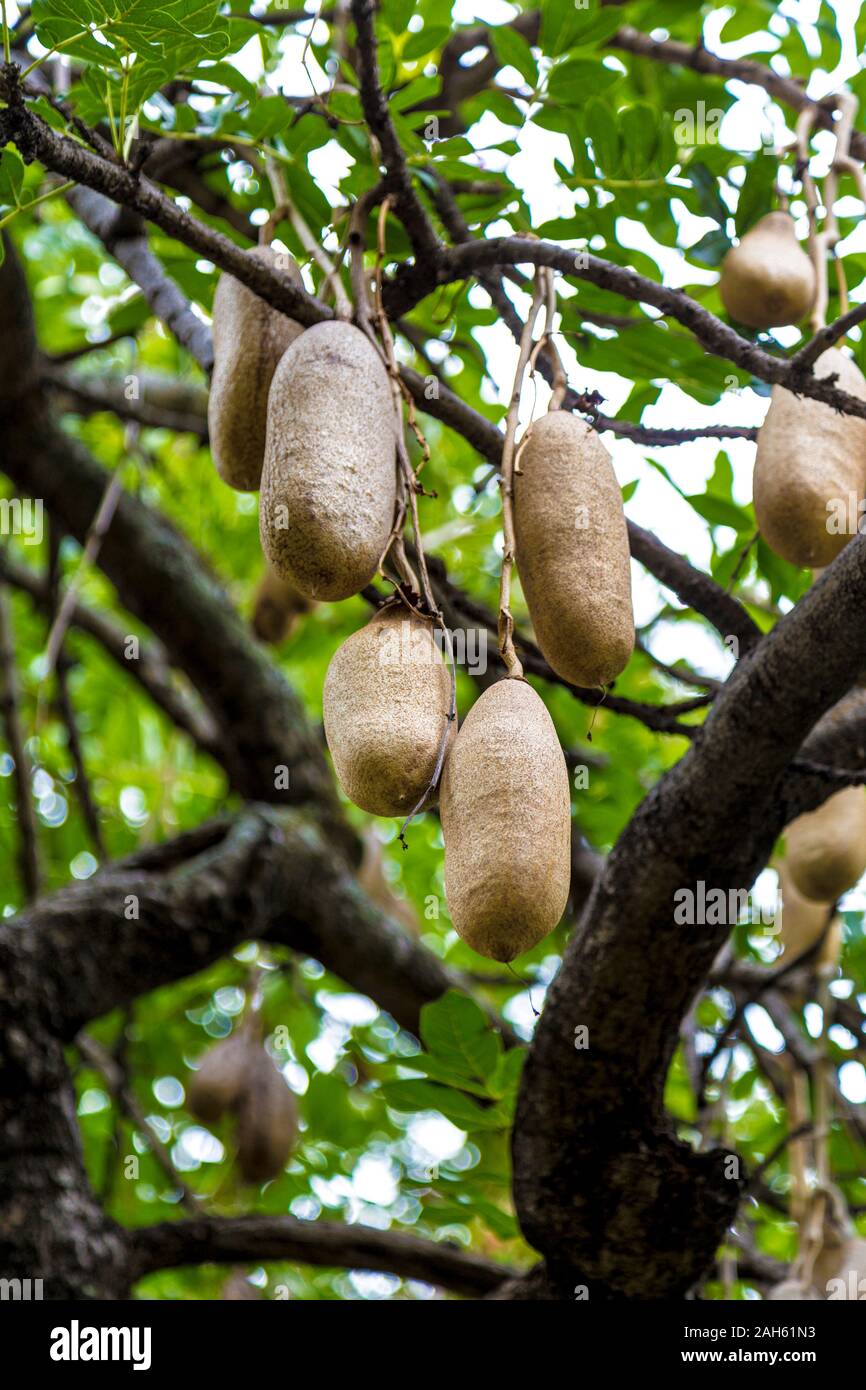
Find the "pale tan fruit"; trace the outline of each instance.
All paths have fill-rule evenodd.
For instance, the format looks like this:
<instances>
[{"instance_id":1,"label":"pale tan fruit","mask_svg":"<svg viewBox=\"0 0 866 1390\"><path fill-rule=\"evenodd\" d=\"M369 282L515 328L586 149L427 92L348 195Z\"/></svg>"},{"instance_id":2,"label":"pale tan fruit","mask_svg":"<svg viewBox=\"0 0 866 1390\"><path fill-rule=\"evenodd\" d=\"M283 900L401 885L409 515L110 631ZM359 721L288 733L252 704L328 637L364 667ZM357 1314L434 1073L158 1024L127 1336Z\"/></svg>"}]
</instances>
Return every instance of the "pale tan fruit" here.
<instances>
[{"instance_id":1,"label":"pale tan fruit","mask_svg":"<svg viewBox=\"0 0 866 1390\"><path fill-rule=\"evenodd\" d=\"M310 327L286 351L274 375L268 405L268 427L260 506L260 532L264 552L278 574L311 599L340 600L359 592L375 574L391 530L396 500L396 443L394 410L388 376L376 351L362 331L345 322L330 321Z\"/></svg>"},{"instance_id":2,"label":"pale tan fruit","mask_svg":"<svg viewBox=\"0 0 866 1390\"><path fill-rule=\"evenodd\" d=\"M623 670L630 658L634 644L629 545L621 494L609 455L595 430L569 412L556 411L535 421L520 452L514 483L514 512L518 571L538 644L553 671L576 686L593 687L607 684Z\"/></svg>"},{"instance_id":3,"label":"pale tan fruit","mask_svg":"<svg viewBox=\"0 0 866 1390\"><path fill-rule=\"evenodd\" d=\"M197 1071L191 1075L187 1088L187 1102L189 1110L205 1124L215 1123L238 1101L244 1080L248 1057L246 1036L242 1032L234 1034L213 1046L205 1054Z\"/></svg>"},{"instance_id":4,"label":"pale tan fruit","mask_svg":"<svg viewBox=\"0 0 866 1390\"><path fill-rule=\"evenodd\" d=\"M754 328L766 328L797 323L812 309L816 292L816 279L812 262L797 240L793 220L787 212L774 211L761 218L724 257L719 284L720 298L731 317Z\"/></svg>"},{"instance_id":5,"label":"pale tan fruit","mask_svg":"<svg viewBox=\"0 0 866 1390\"><path fill-rule=\"evenodd\" d=\"M818 808L799 817L789 825L785 833L787 863L795 888L806 898L819 903L834 902L838 897L856 884L866 869L866 792L863 787L851 786L843 789L833 795Z\"/></svg>"},{"instance_id":6,"label":"pale tan fruit","mask_svg":"<svg viewBox=\"0 0 866 1390\"><path fill-rule=\"evenodd\" d=\"M766 1296L767 1301L820 1301L819 1295L810 1287L805 1285L796 1279L787 1279L773 1286Z\"/></svg>"},{"instance_id":7,"label":"pale tan fruit","mask_svg":"<svg viewBox=\"0 0 866 1390\"><path fill-rule=\"evenodd\" d=\"M770 407L758 434L753 484L755 513L763 537L774 552L797 567L818 568L828 566L856 531L859 516L858 507L866 491L866 419L840 413L820 402L796 395L777 385L772 388ZM838 373L837 387L866 401L866 381L855 363L839 349L828 349L818 359L813 370L817 379Z\"/></svg>"},{"instance_id":8,"label":"pale tan fruit","mask_svg":"<svg viewBox=\"0 0 866 1390\"><path fill-rule=\"evenodd\" d=\"M275 368L289 344L303 332L300 324L273 308L234 277L224 273L220 277L215 294L213 312L214 364L208 406L208 419L211 451L219 474L228 485L240 491L256 491L260 485L265 447L268 395ZM302 285L300 272L291 257L268 246L258 246L246 254L286 271L297 285Z\"/></svg>"},{"instance_id":9,"label":"pale tan fruit","mask_svg":"<svg viewBox=\"0 0 866 1390\"><path fill-rule=\"evenodd\" d=\"M838 959L842 943L841 922L837 915L831 918L833 903L818 902L805 898L798 890L785 860L780 860L775 864L779 877L779 905L777 911L778 939L787 961L799 958L811 950L819 940L823 939L820 949L810 963L813 968L834 964Z\"/></svg>"},{"instance_id":10,"label":"pale tan fruit","mask_svg":"<svg viewBox=\"0 0 866 1390\"><path fill-rule=\"evenodd\" d=\"M854 1234L825 1230L824 1243L815 1261L812 1276L812 1286L821 1297L829 1301L859 1301L861 1295L866 1296L866 1240Z\"/></svg>"},{"instance_id":11,"label":"pale tan fruit","mask_svg":"<svg viewBox=\"0 0 866 1390\"><path fill-rule=\"evenodd\" d=\"M567 905L570 877L570 786L566 765L551 717L539 695L523 680L505 679L486 689L469 712L446 761L441 794L441 817L445 846L445 890L451 918L460 936L478 953L506 963L533 946L557 926Z\"/></svg>"},{"instance_id":12,"label":"pale tan fruit","mask_svg":"<svg viewBox=\"0 0 866 1390\"><path fill-rule=\"evenodd\" d=\"M380 610L365 627L350 636L337 650L330 663L324 684L323 707L325 734L340 783L349 798L362 809L379 816L404 816L416 805L433 778L442 739L446 732L451 701L451 677L434 637L435 627L400 603ZM456 729L456 718L451 723L450 739Z\"/></svg>"},{"instance_id":13,"label":"pale tan fruit","mask_svg":"<svg viewBox=\"0 0 866 1390\"><path fill-rule=\"evenodd\" d=\"M298 1132L297 1106L294 1095L263 1048L254 1048L249 1053L243 1088L237 1107L238 1164L245 1180L250 1183L260 1183L276 1177L282 1170L296 1143Z\"/></svg>"},{"instance_id":14,"label":"pale tan fruit","mask_svg":"<svg viewBox=\"0 0 866 1390\"><path fill-rule=\"evenodd\" d=\"M295 629L301 617L311 611L315 605L292 585L278 576L270 565L266 565L255 596L252 623L253 630L261 641L276 645L287 639Z\"/></svg>"}]
</instances>

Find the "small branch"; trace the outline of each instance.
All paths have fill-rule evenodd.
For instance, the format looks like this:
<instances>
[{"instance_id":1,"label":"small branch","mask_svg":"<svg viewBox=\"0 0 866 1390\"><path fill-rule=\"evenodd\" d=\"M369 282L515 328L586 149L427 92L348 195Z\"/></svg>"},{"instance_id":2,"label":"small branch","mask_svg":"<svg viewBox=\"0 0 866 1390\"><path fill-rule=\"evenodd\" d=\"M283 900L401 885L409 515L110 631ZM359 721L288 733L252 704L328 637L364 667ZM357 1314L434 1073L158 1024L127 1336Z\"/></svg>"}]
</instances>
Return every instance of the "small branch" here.
<instances>
[{"instance_id":1,"label":"small branch","mask_svg":"<svg viewBox=\"0 0 866 1390\"><path fill-rule=\"evenodd\" d=\"M20 705L11 614L5 586L0 585L0 703L6 739L15 768L17 823L20 840L19 859L25 900L31 901L38 896L40 885L40 873L38 847L38 829L32 794L30 761L27 755L20 717Z\"/></svg>"},{"instance_id":2,"label":"small branch","mask_svg":"<svg viewBox=\"0 0 866 1390\"><path fill-rule=\"evenodd\" d=\"M120 1068L114 1058L93 1038L82 1030L75 1038L75 1044L84 1062L98 1072L105 1082L114 1099L146 1140L156 1161L163 1170L174 1188L180 1190L182 1206L192 1211L199 1211L199 1205L194 1194L177 1171L168 1150L140 1107Z\"/></svg>"},{"instance_id":3,"label":"small branch","mask_svg":"<svg viewBox=\"0 0 866 1390\"><path fill-rule=\"evenodd\" d=\"M100 820L87 772L76 714L69 689L68 672L72 662L62 644L56 662L57 707L66 729L68 746L74 773L74 789L86 827L99 859L104 860L106 855ZM60 590L59 552L61 536L55 524L52 520L49 526L49 568L47 585L50 606L49 627L53 622L59 606Z\"/></svg>"},{"instance_id":4,"label":"small branch","mask_svg":"<svg viewBox=\"0 0 866 1390\"><path fill-rule=\"evenodd\" d=\"M441 250L441 245L427 214L414 188L404 153L391 120L387 102L380 85L374 24L375 6L372 0L352 0L351 8L357 31L357 63L360 79L360 94L365 117L369 127L380 147L386 171L385 184L387 191L393 194L396 209L405 227L417 259L435 265Z\"/></svg>"},{"instance_id":5,"label":"small branch","mask_svg":"<svg viewBox=\"0 0 866 1390\"><path fill-rule=\"evenodd\" d=\"M123 488L119 467L109 477L98 509L87 535L78 569L68 585L47 639L42 677L43 681L49 678L53 672L74 610L78 590L88 570L96 561L118 505Z\"/></svg>"},{"instance_id":6,"label":"small branch","mask_svg":"<svg viewBox=\"0 0 866 1390\"><path fill-rule=\"evenodd\" d=\"M219 762L224 754L224 741L220 738L216 724L204 710L198 708L178 689L164 653L153 644L139 642L135 661L128 658L130 635L103 615L76 602L71 610L71 624L97 642L126 675L136 680L156 705L207 754ZM0 551L0 577L10 585L27 593L42 611L50 613L50 600L46 582L32 570L14 563L5 552Z\"/></svg>"},{"instance_id":7,"label":"small branch","mask_svg":"<svg viewBox=\"0 0 866 1390\"><path fill-rule=\"evenodd\" d=\"M150 250L143 225L139 226L121 213L113 201L87 188L76 188L67 198L72 209L90 231L101 240L110 254L142 290L150 308L190 353L207 374L213 367L213 352L209 328L194 312L189 302L175 283L167 274L159 260Z\"/></svg>"}]
</instances>

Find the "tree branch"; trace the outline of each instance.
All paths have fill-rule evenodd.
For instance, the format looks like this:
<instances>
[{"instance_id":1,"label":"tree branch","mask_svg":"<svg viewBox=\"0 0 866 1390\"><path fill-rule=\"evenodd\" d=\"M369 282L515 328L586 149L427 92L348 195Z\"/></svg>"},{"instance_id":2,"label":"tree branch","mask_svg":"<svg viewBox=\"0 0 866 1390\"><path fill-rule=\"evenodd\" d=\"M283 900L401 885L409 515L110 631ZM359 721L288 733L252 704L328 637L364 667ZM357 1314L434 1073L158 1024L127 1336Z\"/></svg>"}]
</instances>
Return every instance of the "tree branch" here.
<instances>
[{"instance_id":1,"label":"tree branch","mask_svg":"<svg viewBox=\"0 0 866 1390\"><path fill-rule=\"evenodd\" d=\"M143 222L118 208L115 203L88 188L70 190L67 200L75 213L91 232L101 240L109 253L127 273L130 279L140 287L154 315L159 318L189 352L207 374L213 367L213 351L209 327L194 312L189 302L150 250Z\"/></svg>"},{"instance_id":2,"label":"tree branch","mask_svg":"<svg viewBox=\"0 0 866 1390\"><path fill-rule=\"evenodd\" d=\"M42 381L56 396L61 409L88 416L101 411L110 411L122 419L134 421L147 428L167 429L180 433L192 433L205 443L208 438L206 393L194 384L178 379L150 374L137 376L137 391L130 397L127 379L90 372L74 372L46 363L42 370Z\"/></svg>"},{"instance_id":3,"label":"tree branch","mask_svg":"<svg viewBox=\"0 0 866 1390\"><path fill-rule=\"evenodd\" d=\"M600 1297L679 1297L702 1275L738 1204L739 1184L727 1178L721 1152L693 1153L676 1141L662 1102L663 1083L684 1013L709 971L731 924L674 926L675 896L685 890L697 901L701 889L745 890L765 863L785 817L778 790L787 766L818 717L843 695L866 662L866 634L859 616L866 594L866 538L854 538L824 578L739 662L689 751L646 797L607 860L552 988L524 1071L514 1137L515 1195L523 1233L547 1258L552 1275L564 1292L577 1269ZM575 1050L575 1026L589 1028L589 1050ZM835 635L831 650L824 637L830 625ZM631 1040L639 1029L641 1046L636 1053Z\"/></svg>"},{"instance_id":4,"label":"tree branch","mask_svg":"<svg viewBox=\"0 0 866 1390\"><path fill-rule=\"evenodd\" d=\"M109 864L88 880L71 884L0 926L0 961L7 990L28 1001L47 1030L70 1042L84 1025L156 988L198 972L245 940L263 938L313 958L389 1012L401 1025L417 1035L421 1008L450 989L466 988L465 982L372 905L309 813L251 804L233 821L214 821L188 834Z\"/></svg>"},{"instance_id":5,"label":"tree branch","mask_svg":"<svg viewBox=\"0 0 866 1390\"><path fill-rule=\"evenodd\" d=\"M427 265L435 264L439 256L441 245L427 214L414 188L404 153L389 113L387 101L380 87L374 20L376 7L373 0L352 0L351 8L357 31L357 63L360 81L360 95L366 121L381 150L385 167L384 192L393 195L395 209L407 232L416 257Z\"/></svg>"},{"instance_id":6,"label":"tree branch","mask_svg":"<svg viewBox=\"0 0 866 1390\"><path fill-rule=\"evenodd\" d=\"M193 702L177 686L164 653L157 643L139 640L138 635L129 633L99 612L76 602L72 610L71 625L94 639L123 671L138 682L156 706L161 709L177 727L189 735L202 750L218 762L222 762L225 750L217 725L204 708ZM0 550L0 576L14 587L28 594L40 610L46 613L50 612L50 599L47 582L39 574L25 566L16 564L5 551ZM138 655L132 658L130 639L133 635L138 640Z\"/></svg>"},{"instance_id":7,"label":"tree branch","mask_svg":"<svg viewBox=\"0 0 866 1390\"><path fill-rule=\"evenodd\" d=\"M130 1235L130 1262L133 1281L159 1269L199 1263L254 1263L284 1261L328 1268L335 1267L395 1273L403 1278L440 1286L470 1298L483 1297L516 1274L513 1270L443 1242L422 1239L414 1235L328 1221L305 1222L289 1216L244 1216L240 1217L203 1217L139 1228Z\"/></svg>"},{"instance_id":8,"label":"tree branch","mask_svg":"<svg viewBox=\"0 0 866 1390\"><path fill-rule=\"evenodd\" d=\"M762 87L776 100L799 112L808 109L814 112L816 126L831 131L834 125L834 100L831 95L818 101L808 95L797 79L783 76L762 63L751 59L729 59L713 54L700 43L693 45L670 39L656 39L626 25L606 40L605 45L668 65L680 65L706 75L718 76L726 82L733 80ZM854 131L850 143L850 151L861 159L866 159L866 133Z\"/></svg>"}]
</instances>

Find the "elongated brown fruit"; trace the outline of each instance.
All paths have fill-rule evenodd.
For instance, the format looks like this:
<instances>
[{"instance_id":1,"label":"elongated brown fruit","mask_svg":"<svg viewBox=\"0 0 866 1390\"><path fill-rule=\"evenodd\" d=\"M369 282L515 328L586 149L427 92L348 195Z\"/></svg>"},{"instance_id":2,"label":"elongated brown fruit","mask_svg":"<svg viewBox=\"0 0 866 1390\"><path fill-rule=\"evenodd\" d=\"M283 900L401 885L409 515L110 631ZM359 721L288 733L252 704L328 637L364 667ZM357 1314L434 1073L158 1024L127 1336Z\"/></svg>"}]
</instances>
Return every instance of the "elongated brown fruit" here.
<instances>
[{"instance_id":1,"label":"elongated brown fruit","mask_svg":"<svg viewBox=\"0 0 866 1390\"><path fill-rule=\"evenodd\" d=\"M244 1080L248 1056L246 1036L241 1032L234 1034L213 1046L205 1054L196 1072L192 1073L187 1086L187 1100L189 1111L205 1124L211 1124L219 1120L238 1100Z\"/></svg>"},{"instance_id":2,"label":"elongated brown fruit","mask_svg":"<svg viewBox=\"0 0 866 1390\"><path fill-rule=\"evenodd\" d=\"M856 884L866 869L866 792L863 787L851 786L838 791L814 811L803 814L790 824L785 833L787 863L795 887L805 898L822 903L830 903Z\"/></svg>"},{"instance_id":3,"label":"elongated brown fruit","mask_svg":"<svg viewBox=\"0 0 866 1390\"><path fill-rule=\"evenodd\" d=\"M308 328L286 351L274 375L268 405L268 427L261 495L260 530L264 553L278 574L310 599L341 600L358 592L373 578L389 537L395 510L396 469L394 408L387 373L375 349L361 331L346 322L331 321Z\"/></svg>"},{"instance_id":4,"label":"elongated brown fruit","mask_svg":"<svg viewBox=\"0 0 866 1390\"><path fill-rule=\"evenodd\" d=\"M812 309L816 293L816 279L812 262L797 240L793 220L787 212L775 211L764 216L726 254L722 264L719 290L722 301L731 317L754 328L766 328L797 323Z\"/></svg>"},{"instance_id":5,"label":"elongated brown fruit","mask_svg":"<svg viewBox=\"0 0 866 1390\"><path fill-rule=\"evenodd\" d=\"M801 957L821 941L821 948L809 964L815 968L837 962L842 945L841 922L833 913L833 903L818 902L804 897L798 890L785 859L780 859L775 864L779 877L779 902L777 910L778 940L783 949L786 962Z\"/></svg>"},{"instance_id":6,"label":"elongated brown fruit","mask_svg":"<svg viewBox=\"0 0 866 1390\"><path fill-rule=\"evenodd\" d=\"M626 667L634 644L629 547L621 494L608 453L594 429L568 412L551 412L534 423L519 456L519 472L515 475L514 510L518 569L539 648L554 672L577 686L590 687L606 685Z\"/></svg>"},{"instance_id":7,"label":"elongated brown fruit","mask_svg":"<svg viewBox=\"0 0 866 1390\"><path fill-rule=\"evenodd\" d=\"M278 576L270 565L266 565L256 593L252 618L252 626L256 635L261 641L276 645L287 639L293 632L302 616L311 611L315 605L292 585Z\"/></svg>"},{"instance_id":8,"label":"elongated brown fruit","mask_svg":"<svg viewBox=\"0 0 866 1390\"><path fill-rule=\"evenodd\" d=\"M445 890L452 923L463 939L480 954L506 963L532 947L557 926L566 907L570 880L570 786L566 765L551 717L539 695L523 680L505 679L488 688L470 710L446 762L441 795L441 817L445 846Z\"/></svg>"},{"instance_id":9,"label":"elongated brown fruit","mask_svg":"<svg viewBox=\"0 0 866 1390\"><path fill-rule=\"evenodd\" d=\"M243 1089L237 1107L238 1164L245 1180L250 1183L260 1183L276 1177L282 1170L296 1143L298 1131L297 1105L293 1094L263 1048L255 1048L250 1051Z\"/></svg>"},{"instance_id":10,"label":"elongated brown fruit","mask_svg":"<svg viewBox=\"0 0 866 1390\"><path fill-rule=\"evenodd\" d=\"M763 537L774 552L797 567L823 567L830 564L856 531L859 520L858 507L866 492L866 419L839 413L820 402L796 395L777 385L772 388L770 407L758 434L753 487L756 518ZM820 355L814 367L816 378L838 373L837 387L866 401L866 381L855 363L835 347Z\"/></svg>"},{"instance_id":11,"label":"elongated brown fruit","mask_svg":"<svg viewBox=\"0 0 866 1390\"><path fill-rule=\"evenodd\" d=\"M365 627L350 636L334 654L326 676L323 701L325 735L343 791L362 809L381 816L404 816L413 809L432 780L451 705L451 678L434 635L435 627L400 604L380 610ZM449 736L457 729L454 718Z\"/></svg>"},{"instance_id":12,"label":"elongated brown fruit","mask_svg":"<svg viewBox=\"0 0 866 1390\"><path fill-rule=\"evenodd\" d=\"M260 485L265 449L268 395L275 368L290 343L302 333L301 325L267 304L238 280L224 272L218 281L213 308L214 367L208 405L208 420L211 450L219 475L229 486L242 491L256 491ZM298 267L290 256L262 245L246 253L285 270L299 286L302 282Z\"/></svg>"}]
</instances>

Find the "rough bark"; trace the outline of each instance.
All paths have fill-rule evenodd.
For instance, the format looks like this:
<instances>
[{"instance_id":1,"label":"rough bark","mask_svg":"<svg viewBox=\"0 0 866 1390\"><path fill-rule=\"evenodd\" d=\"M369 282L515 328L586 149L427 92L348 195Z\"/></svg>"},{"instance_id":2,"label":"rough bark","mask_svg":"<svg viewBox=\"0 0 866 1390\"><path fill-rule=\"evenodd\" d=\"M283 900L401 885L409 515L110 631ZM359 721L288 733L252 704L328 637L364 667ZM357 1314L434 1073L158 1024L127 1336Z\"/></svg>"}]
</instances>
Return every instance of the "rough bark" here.
<instances>
[{"instance_id":1,"label":"rough bark","mask_svg":"<svg viewBox=\"0 0 866 1390\"><path fill-rule=\"evenodd\" d=\"M675 926L673 914L678 890L749 889L784 824L785 808L780 789L787 765L818 717L843 696L866 661L866 634L858 616L866 593L866 537L853 540L825 577L735 669L690 750L647 796L612 851L567 950L559 976L551 988L524 1072L513 1138L515 1196L524 1235L544 1256L563 1298L577 1281L589 1284L596 1298L680 1298L705 1270L739 1201L739 1180L726 1177L724 1153L694 1153L676 1139L663 1107L663 1085L682 1019L732 926L729 912L718 925ZM588 1028L588 1049L574 1046L577 1027ZM832 623L835 641L830 651L822 636Z\"/></svg>"}]
</instances>

